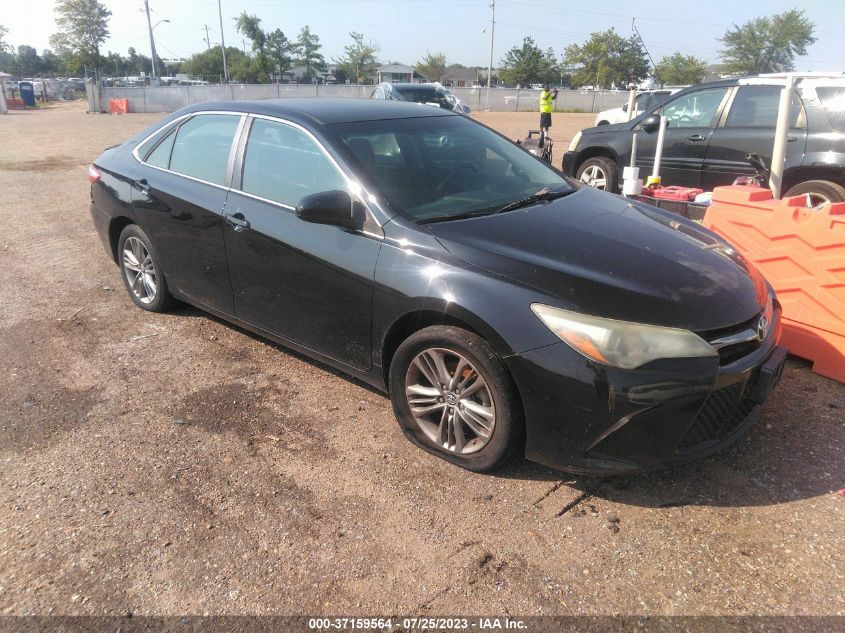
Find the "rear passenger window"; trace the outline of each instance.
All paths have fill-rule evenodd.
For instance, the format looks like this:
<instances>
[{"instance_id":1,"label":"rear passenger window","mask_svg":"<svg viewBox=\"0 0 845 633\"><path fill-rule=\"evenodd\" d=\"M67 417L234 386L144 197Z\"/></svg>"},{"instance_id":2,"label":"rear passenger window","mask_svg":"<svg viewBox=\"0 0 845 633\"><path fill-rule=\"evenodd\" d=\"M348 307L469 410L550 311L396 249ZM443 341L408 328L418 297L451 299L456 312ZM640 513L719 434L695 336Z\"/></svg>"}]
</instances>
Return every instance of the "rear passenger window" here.
<instances>
[{"instance_id":1,"label":"rear passenger window","mask_svg":"<svg viewBox=\"0 0 845 633\"><path fill-rule=\"evenodd\" d=\"M779 106L781 87L775 86L743 86L738 89L726 121L726 127L742 127L775 128ZM793 93L793 97L790 118L790 127L797 127L801 111L801 105L797 95Z\"/></svg>"},{"instance_id":2,"label":"rear passenger window","mask_svg":"<svg viewBox=\"0 0 845 633\"><path fill-rule=\"evenodd\" d=\"M176 135L175 131L171 131L169 135L157 145L157 147L146 157L146 162L151 165L167 169L169 167L171 152Z\"/></svg>"},{"instance_id":3,"label":"rear passenger window","mask_svg":"<svg viewBox=\"0 0 845 633\"><path fill-rule=\"evenodd\" d=\"M841 86L831 86L827 87L817 87L816 92L833 128L840 131L845 130L845 87Z\"/></svg>"},{"instance_id":4,"label":"rear passenger window","mask_svg":"<svg viewBox=\"0 0 845 633\"><path fill-rule=\"evenodd\" d=\"M225 186L227 165L232 142L240 120L238 115L207 114L195 116L179 127L175 137L170 160L170 170L216 184Z\"/></svg>"},{"instance_id":5,"label":"rear passenger window","mask_svg":"<svg viewBox=\"0 0 845 633\"><path fill-rule=\"evenodd\" d=\"M333 190L347 190L346 182L343 176L316 144L307 134L289 125L262 119L255 119L252 125L244 157L242 184L243 191L269 200L293 207L306 195Z\"/></svg>"}]
</instances>

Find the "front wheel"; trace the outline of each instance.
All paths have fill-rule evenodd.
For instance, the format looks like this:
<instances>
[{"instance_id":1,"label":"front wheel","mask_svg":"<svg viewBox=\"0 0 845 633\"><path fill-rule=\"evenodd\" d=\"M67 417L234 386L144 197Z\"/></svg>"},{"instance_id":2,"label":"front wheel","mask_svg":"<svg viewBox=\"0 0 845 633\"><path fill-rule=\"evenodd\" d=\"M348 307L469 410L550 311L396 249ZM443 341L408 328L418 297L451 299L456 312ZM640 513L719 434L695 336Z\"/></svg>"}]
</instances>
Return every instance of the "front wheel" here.
<instances>
[{"instance_id":1,"label":"front wheel","mask_svg":"<svg viewBox=\"0 0 845 633\"><path fill-rule=\"evenodd\" d=\"M520 445L523 425L522 408L514 385L506 368L489 343L471 332L453 326L431 326L417 332L404 341L397 350L390 367L389 384L394 413L405 435L416 445L468 470L479 472L488 471L503 465Z\"/></svg>"},{"instance_id":2,"label":"front wheel","mask_svg":"<svg viewBox=\"0 0 845 633\"><path fill-rule=\"evenodd\" d=\"M612 159L604 157L594 157L586 160L579 168L577 172L577 179L586 184L594 188L615 193L618 188L618 169L616 164Z\"/></svg>"}]
</instances>

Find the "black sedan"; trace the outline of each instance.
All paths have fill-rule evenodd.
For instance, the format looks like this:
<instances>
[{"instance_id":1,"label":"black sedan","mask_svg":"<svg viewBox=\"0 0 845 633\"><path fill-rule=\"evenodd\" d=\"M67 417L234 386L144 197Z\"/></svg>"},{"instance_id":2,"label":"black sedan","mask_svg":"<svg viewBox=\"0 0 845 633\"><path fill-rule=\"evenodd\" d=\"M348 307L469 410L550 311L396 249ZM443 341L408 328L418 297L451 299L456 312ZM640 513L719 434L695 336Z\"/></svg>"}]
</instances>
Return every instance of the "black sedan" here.
<instances>
[{"instance_id":1,"label":"black sedan","mask_svg":"<svg viewBox=\"0 0 845 633\"><path fill-rule=\"evenodd\" d=\"M411 442L460 466L478 471L495 468L517 452L539 462L578 472L605 473L631 472L709 454L736 439L752 424L780 373L786 350L778 346L781 310L772 290L756 269L713 233L668 213L578 184L483 125L445 110L387 101L316 99L202 104L184 109L100 156L90 168L92 218L109 254L119 266L129 297L142 310L165 311L179 299L320 360L389 393L399 425Z\"/></svg>"}]
</instances>

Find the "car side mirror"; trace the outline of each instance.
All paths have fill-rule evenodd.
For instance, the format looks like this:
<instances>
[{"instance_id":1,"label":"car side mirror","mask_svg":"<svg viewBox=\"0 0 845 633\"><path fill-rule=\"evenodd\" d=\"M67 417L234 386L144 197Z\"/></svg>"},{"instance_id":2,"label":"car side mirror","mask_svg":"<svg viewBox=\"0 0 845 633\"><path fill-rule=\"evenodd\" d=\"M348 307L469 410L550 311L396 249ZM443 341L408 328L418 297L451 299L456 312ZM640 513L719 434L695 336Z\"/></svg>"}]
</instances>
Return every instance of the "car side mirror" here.
<instances>
[{"instance_id":1,"label":"car side mirror","mask_svg":"<svg viewBox=\"0 0 845 633\"><path fill-rule=\"evenodd\" d=\"M358 228L361 224L359 220L360 214L356 213L357 209L349 193L337 190L333 190L309 195L301 199L296 208L296 214L301 220L312 223L330 225L353 229Z\"/></svg>"},{"instance_id":2,"label":"car side mirror","mask_svg":"<svg viewBox=\"0 0 845 633\"><path fill-rule=\"evenodd\" d=\"M656 131L660 126L660 121L661 117L656 114L652 114L642 119L640 123L640 128L650 133Z\"/></svg>"},{"instance_id":3,"label":"car side mirror","mask_svg":"<svg viewBox=\"0 0 845 633\"><path fill-rule=\"evenodd\" d=\"M622 110L623 112L627 112L628 110L628 104L626 103L625 102L622 106Z\"/></svg>"}]
</instances>

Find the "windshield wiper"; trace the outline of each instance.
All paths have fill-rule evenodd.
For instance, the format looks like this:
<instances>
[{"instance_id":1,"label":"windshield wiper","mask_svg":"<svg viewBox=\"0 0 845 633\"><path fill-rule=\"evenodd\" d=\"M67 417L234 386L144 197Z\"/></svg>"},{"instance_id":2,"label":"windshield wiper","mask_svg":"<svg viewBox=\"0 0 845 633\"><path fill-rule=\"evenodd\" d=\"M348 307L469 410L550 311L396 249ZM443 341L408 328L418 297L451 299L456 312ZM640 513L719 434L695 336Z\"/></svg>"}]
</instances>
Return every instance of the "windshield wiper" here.
<instances>
[{"instance_id":1,"label":"windshield wiper","mask_svg":"<svg viewBox=\"0 0 845 633\"><path fill-rule=\"evenodd\" d=\"M446 221L459 220L490 215L498 211L473 211L452 215L445 215L415 220L419 224L424 224L441 222Z\"/></svg>"},{"instance_id":2,"label":"windshield wiper","mask_svg":"<svg viewBox=\"0 0 845 633\"><path fill-rule=\"evenodd\" d=\"M523 199L512 202L495 211L495 213L503 213L535 204L539 202L553 200L567 195L573 192L575 189L564 191L556 191L546 187L539 191Z\"/></svg>"}]
</instances>

